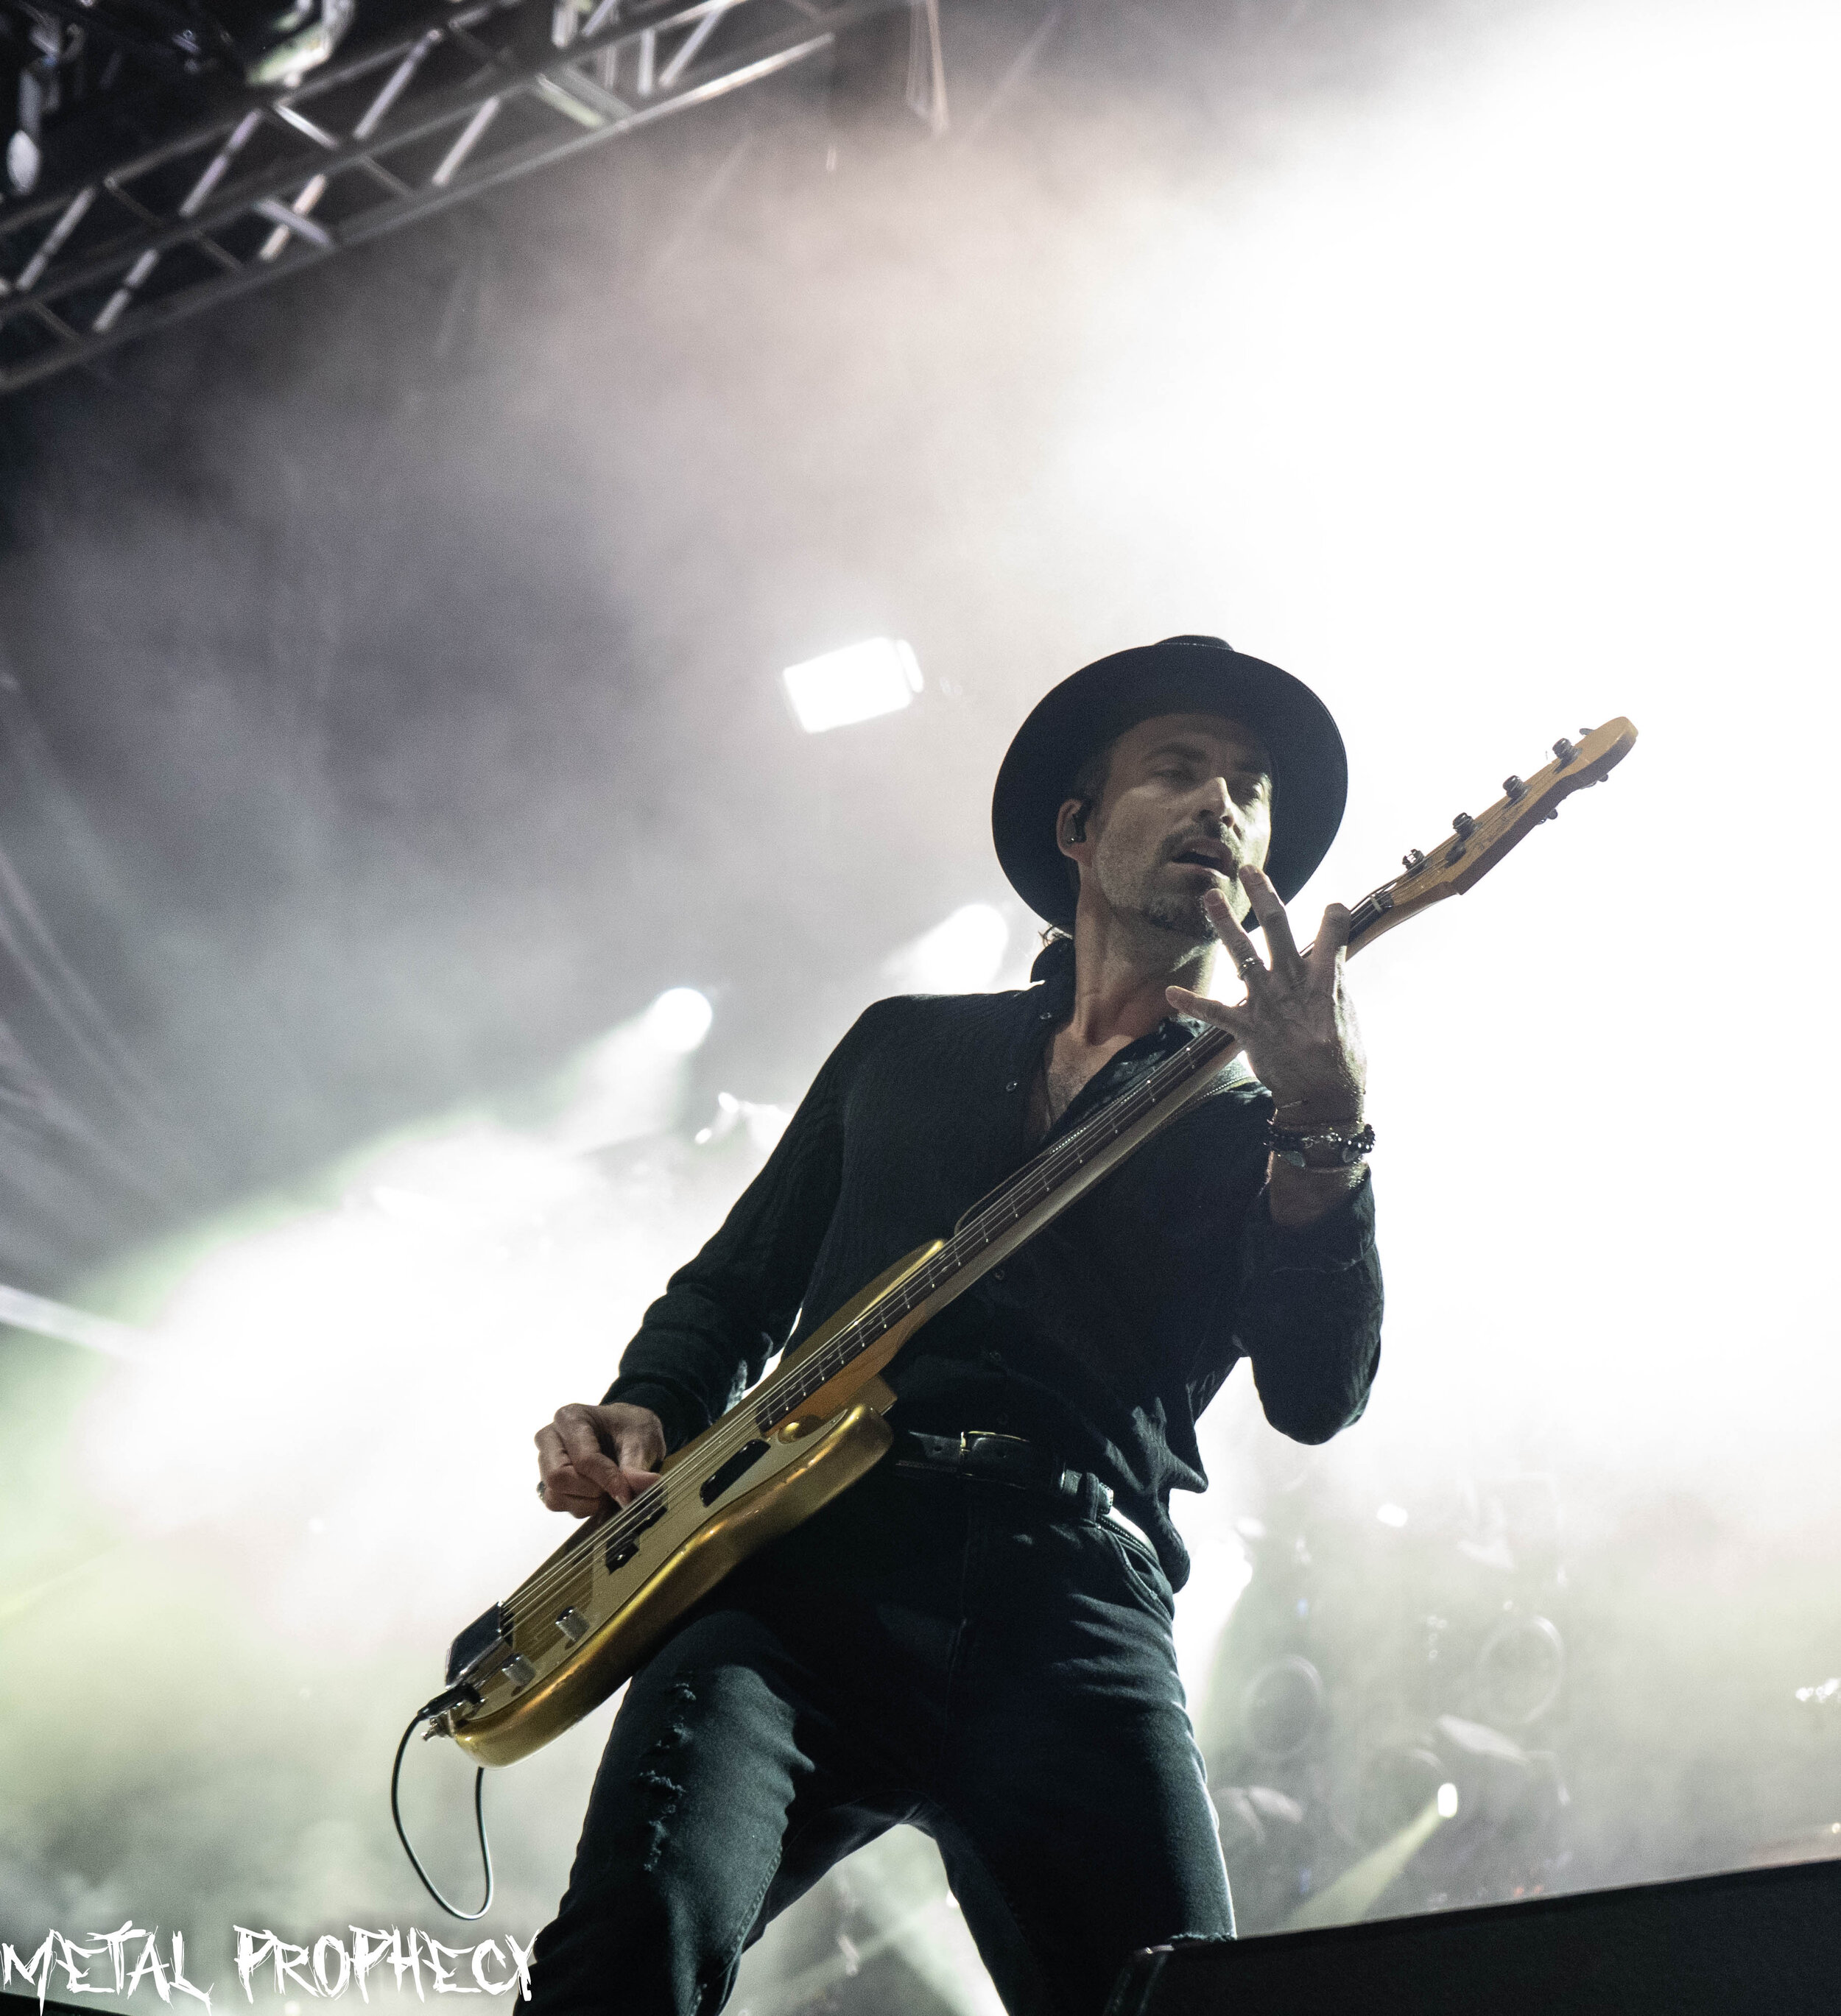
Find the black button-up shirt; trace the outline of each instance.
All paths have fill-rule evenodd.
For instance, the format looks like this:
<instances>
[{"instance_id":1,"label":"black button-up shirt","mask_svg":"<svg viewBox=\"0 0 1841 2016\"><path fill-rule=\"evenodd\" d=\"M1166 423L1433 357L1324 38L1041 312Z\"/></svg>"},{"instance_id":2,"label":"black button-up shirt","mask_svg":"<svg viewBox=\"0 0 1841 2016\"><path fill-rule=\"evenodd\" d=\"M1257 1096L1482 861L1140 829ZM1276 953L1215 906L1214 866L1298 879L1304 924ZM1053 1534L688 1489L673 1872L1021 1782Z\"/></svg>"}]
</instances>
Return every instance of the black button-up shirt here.
<instances>
[{"instance_id":1,"label":"black button-up shirt","mask_svg":"<svg viewBox=\"0 0 1841 2016\"><path fill-rule=\"evenodd\" d=\"M1369 1180L1307 1228L1275 1227L1263 1197L1270 1095L1238 1060L1209 1093L906 1342L884 1376L901 1398L897 1424L932 1434L981 1429L1023 1436L1111 1485L1120 1508L1153 1539L1173 1586L1187 1579L1188 1558L1167 1513L1170 1490L1206 1489L1194 1422L1241 1356L1248 1357L1267 1419L1299 1442L1324 1442L1361 1413L1378 1359L1382 1295ZM962 1213L1026 1161L1029 1094L1049 1032L1072 1011L1071 972L1018 993L888 999L866 1010L821 1069L772 1156L712 1237L648 1310L605 1399L651 1407L674 1448L705 1427L760 1377L771 1355L817 1328L852 1296L913 1248L949 1233ZM1081 1090L1048 1139L1075 1125L1194 1034L1199 1024L1173 1017L1118 1053Z\"/></svg>"}]
</instances>

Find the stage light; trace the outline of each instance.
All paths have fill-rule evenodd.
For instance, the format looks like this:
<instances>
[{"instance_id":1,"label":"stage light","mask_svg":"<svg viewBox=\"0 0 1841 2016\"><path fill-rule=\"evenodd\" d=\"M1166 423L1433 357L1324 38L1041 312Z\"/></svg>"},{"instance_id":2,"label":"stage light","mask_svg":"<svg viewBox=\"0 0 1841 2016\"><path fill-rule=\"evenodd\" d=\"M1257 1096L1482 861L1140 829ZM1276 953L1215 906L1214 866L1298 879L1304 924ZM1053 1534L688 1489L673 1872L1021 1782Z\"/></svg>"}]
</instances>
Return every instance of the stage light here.
<instances>
[{"instance_id":1,"label":"stage light","mask_svg":"<svg viewBox=\"0 0 1841 2016\"><path fill-rule=\"evenodd\" d=\"M1446 1781L1439 1786L1436 1798L1436 1810L1440 1819L1449 1820L1455 1817L1459 1809L1460 1801L1458 1790L1454 1783Z\"/></svg>"},{"instance_id":2,"label":"stage light","mask_svg":"<svg viewBox=\"0 0 1841 2016\"><path fill-rule=\"evenodd\" d=\"M674 1055L687 1055L701 1047L713 1021L713 1008L701 992L690 988L672 988L659 995L646 1013L644 1025L647 1034L658 1048Z\"/></svg>"},{"instance_id":3,"label":"stage light","mask_svg":"<svg viewBox=\"0 0 1841 2016\"><path fill-rule=\"evenodd\" d=\"M132 1362L144 1357L147 1340L145 1334L127 1325L9 1287L0 1284L0 1325L75 1344L109 1357Z\"/></svg>"},{"instance_id":4,"label":"stage light","mask_svg":"<svg viewBox=\"0 0 1841 2016\"><path fill-rule=\"evenodd\" d=\"M726 1090L717 1093L717 1115L712 1122L696 1131L693 1143L700 1148L726 1140L739 1128L745 1132L751 1146L763 1154L770 1152L791 1121L791 1108L786 1105L743 1100Z\"/></svg>"},{"instance_id":5,"label":"stage light","mask_svg":"<svg viewBox=\"0 0 1841 2016\"><path fill-rule=\"evenodd\" d=\"M902 992L942 994L977 992L989 987L1000 970L1010 941L1010 927L1000 912L992 905L979 902L961 906L928 931L902 948L886 962L882 972L890 984Z\"/></svg>"},{"instance_id":6,"label":"stage light","mask_svg":"<svg viewBox=\"0 0 1841 2016\"><path fill-rule=\"evenodd\" d=\"M1405 1508L1390 1502L1378 1507L1375 1516L1380 1523L1396 1529L1403 1528L1408 1522L1409 1514Z\"/></svg>"},{"instance_id":7,"label":"stage light","mask_svg":"<svg viewBox=\"0 0 1841 2016\"><path fill-rule=\"evenodd\" d=\"M1543 1615L1511 1616L1502 1620L1486 1639L1477 1655L1472 1681L1474 1702L1494 1726L1525 1730L1537 1722L1551 1708L1560 1694L1566 1669L1566 1647L1557 1627Z\"/></svg>"},{"instance_id":8,"label":"stage light","mask_svg":"<svg viewBox=\"0 0 1841 2016\"><path fill-rule=\"evenodd\" d=\"M1460 1804L1465 1813L1466 1831L1494 1831L1506 1823L1535 1793L1537 1777L1534 1761L1514 1740L1490 1726L1446 1714L1438 1717L1431 1730L1434 1752L1443 1766L1437 1802L1441 1817L1454 1818ZM1453 1812L1446 1813L1447 1786Z\"/></svg>"},{"instance_id":9,"label":"stage light","mask_svg":"<svg viewBox=\"0 0 1841 2016\"><path fill-rule=\"evenodd\" d=\"M1437 1834L1442 1821L1457 1811L1456 1787L1447 1781L1391 1835L1288 1915L1277 1929L1293 1932L1356 1922L1368 1916L1421 1848Z\"/></svg>"},{"instance_id":10,"label":"stage light","mask_svg":"<svg viewBox=\"0 0 1841 2016\"><path fill-rule=\"evenodd\" d=\"M326 63L349 29L355 11L355 0L295 0L279 9L255 9L253 20L247 9L230 8L220 0L216 9L229 28L247 81L254 85L277 85L292 88L311 70Z\"/></svg>"},{"instance_id":11,"label":"stage light","mask_svg":"<svg viewBox=\"0 0 1841 2016\"><path fill-rule=\"evenodd\" d=\"M924 684L914 653L906 642L876 637L784 669L780 677L801 728L813 735L907 708Z\"/></svg>"},{"instance_id":12,"label":"stage light","mask_svg":"<svg viewBox=\"0 0 1841 2016\"><path fill-rule=\"evenodd\" d=\"M713 1007L706 996L694 988L678 986L663 992L646 1009L619 1024L578 1054L553 1084L546 1098L550 1113L542 1130L547 1145L571 1154L593 1154L625 1142L668 1132L679 1123L690 1082L689 1057L702 1045L713 1023Z\"/></svg>"},{"instance_id":13,"label":"stage light","mask_svg":"<svg viewBox=\"0 0 1841 2016\"><path fill-rule=\"evenodd\" d=\"M1306 1750L1327 1721L1328 1696L1320 1671L1311 1661L1294 1653L1267 1662L1247 1683L1240 1705L1243 1739L1253 1754L1269 1764L1292 1759Z\"/></svg>"}]
</instances>

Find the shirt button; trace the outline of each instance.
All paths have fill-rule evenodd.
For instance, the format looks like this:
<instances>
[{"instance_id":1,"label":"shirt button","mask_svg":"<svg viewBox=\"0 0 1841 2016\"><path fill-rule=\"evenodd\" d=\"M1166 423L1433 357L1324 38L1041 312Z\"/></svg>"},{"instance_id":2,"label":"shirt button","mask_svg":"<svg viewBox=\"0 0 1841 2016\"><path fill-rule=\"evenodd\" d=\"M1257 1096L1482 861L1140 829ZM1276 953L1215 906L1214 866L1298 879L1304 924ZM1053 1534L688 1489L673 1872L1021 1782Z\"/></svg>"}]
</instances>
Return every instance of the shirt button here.
<instances>
[{"instance_id":1,"label":"shirt button","mask_svg":"<svg viewBox=\"0 0 1841 2016\"><path fill-rule=\"evenodd\" d=\"M1019 1089L1020 1081L1013 1080L1007 1082L1005 1089L1007 1093L1015 1093Z\"/></svg>"},{"instance_id":2,"label":"shirt button","mask_svg":"<svg viewBox=\"0 0 1841 2016\"><path fill-rule=\"evenodd\" d=\"M993 1270L991 1277L993 1280L1000 1281L1005 1278L1005 1269L1000 1266Z\"/></svg>"},{"instance_id":3,"label":"shirt button","mask_svg":"<svg viewBox=\"0 0 1841 2016\"><path fill-rule=\"evenodd\" d=\"M1039 1015L1039 1021L1044 1022L1054 1021L1054 1011L1044 1010Z\"/></svg>"}]
</instances>

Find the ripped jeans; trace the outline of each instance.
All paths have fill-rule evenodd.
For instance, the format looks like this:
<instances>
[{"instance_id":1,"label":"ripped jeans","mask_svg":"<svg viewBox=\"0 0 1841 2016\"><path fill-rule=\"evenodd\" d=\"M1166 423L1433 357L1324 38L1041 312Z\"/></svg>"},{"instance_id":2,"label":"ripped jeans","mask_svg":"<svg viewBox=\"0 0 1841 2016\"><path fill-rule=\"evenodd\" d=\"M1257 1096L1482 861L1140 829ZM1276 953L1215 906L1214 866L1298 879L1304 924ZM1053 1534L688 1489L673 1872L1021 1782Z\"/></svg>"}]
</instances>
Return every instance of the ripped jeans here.
<instances>
[{"instance_id":1,"label":"ripped jeans","mask_svg":"<svg viewBox=\"0 0 1841 2016\"><path fill-rule=\"evenodd\" d=\"M1230 1937L1233 1918L1214 1820L1174 1663L1170 1589L1148 1549L1109 1521L998 1484L902 1471L886 1461L812 1520L745 1564L698 1607L629 1686L597 1776L565 1897L535 1947L534 2016L700 2016L722 2007L745 1946L841 1858L901 1822L932 1836L977 1946L1011 2016L1097 2016L1130 1953L1180 1936Z\"/></svg>"}]
</instances>

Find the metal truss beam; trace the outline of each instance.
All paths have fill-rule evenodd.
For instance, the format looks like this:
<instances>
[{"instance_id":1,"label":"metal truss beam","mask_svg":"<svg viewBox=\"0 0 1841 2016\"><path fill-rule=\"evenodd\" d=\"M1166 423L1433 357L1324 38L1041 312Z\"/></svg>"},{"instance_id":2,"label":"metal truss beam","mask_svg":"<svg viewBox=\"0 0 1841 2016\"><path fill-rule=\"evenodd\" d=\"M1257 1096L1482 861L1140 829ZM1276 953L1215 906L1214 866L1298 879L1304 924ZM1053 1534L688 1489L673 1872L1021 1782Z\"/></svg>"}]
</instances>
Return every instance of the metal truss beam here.
<instances>
[{"instance_id":1,"label":"metal truss beam","mask_svg":"<svg viewBox=\"0 0 1841 2016\"><path fill-rule=\"evenodd\" d=\"M291 91L257 94L92 181L0 218L0 394L16 390L152 330L524 174L784 70L828 48L844 28L896 5L911 9L917 50L931 48L929 83L938 75L937 13L920 0L467 0L438 7L396 39L327 67ZM937 123L942 106L915 108Z\"/></svg>"}]
</instances>

